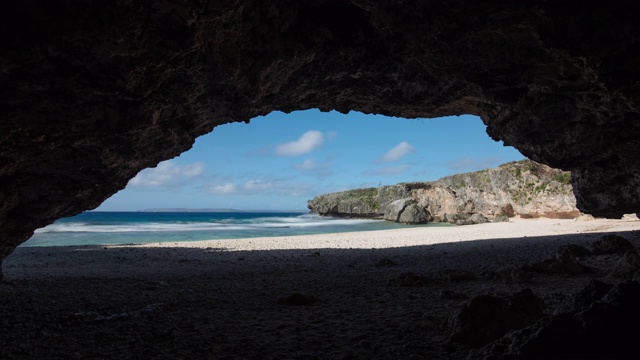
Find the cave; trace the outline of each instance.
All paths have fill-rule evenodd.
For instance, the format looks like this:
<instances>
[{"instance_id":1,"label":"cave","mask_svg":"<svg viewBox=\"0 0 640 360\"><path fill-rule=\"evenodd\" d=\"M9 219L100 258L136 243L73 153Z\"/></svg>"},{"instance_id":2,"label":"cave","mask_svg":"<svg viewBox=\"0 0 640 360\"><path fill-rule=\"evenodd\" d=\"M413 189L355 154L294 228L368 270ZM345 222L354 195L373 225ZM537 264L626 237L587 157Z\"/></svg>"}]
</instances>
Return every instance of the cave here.
<instances>
[{"instance_id":1,"label":"cave","mask_svg":"<svg viewBox=\"0 0 640 360\"><path fill-rule=\"evenodd\" d=\"M640 211L640 127L639 114L640 30L635 3L628 1L415 1L319 0L268 2L254 0L199 2L175 1L28 0L0 3L0 216L0 259L4 259L39 227L95 207L127 184L138 172L190 149L197 137L224 123L243 122L276 110L286 112L308 109L351 111L408 118L426 118L466 114L479 115L491 137L513 147L532 160L572 172L572 183L580 211L598 216L615 218Z\"/></svg>"}]
</instances>

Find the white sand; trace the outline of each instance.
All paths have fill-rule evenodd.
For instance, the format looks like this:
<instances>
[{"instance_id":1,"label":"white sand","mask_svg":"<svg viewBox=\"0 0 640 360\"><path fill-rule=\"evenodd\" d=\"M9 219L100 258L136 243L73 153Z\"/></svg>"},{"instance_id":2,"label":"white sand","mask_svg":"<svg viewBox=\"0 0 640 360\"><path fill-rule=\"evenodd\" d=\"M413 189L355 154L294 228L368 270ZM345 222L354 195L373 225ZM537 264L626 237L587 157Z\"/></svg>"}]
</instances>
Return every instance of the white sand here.
<instances>
[{"instance_id":1,"label":"white sand","mask_svg":"<svg viewBox=\"0 0 640 360\"><path fill-rule=\"evenodd\" d=\"M320 254L327 255L321 266L326 268L329 261L334 267L341 264L410 255L415 263L428 262L432 269L447 267L474 267L479 270L507 266L513 262L523 263L552 255L560 244L575 243L585 245L606 233L622 233L632 240L640 235L640 222L636 217L619 220L599 219L594 220L522 219L517 218L505 223L491 223L467 226L409 227L405 229L282 237L251 238L243 239L152 243L140 245L77 246L55 247L20 247L2 264L7 279L61 277L96 277L100 278L189 276L189 274L233 273L239 269L246 272L255 267L256 277L261 274L260 270L267 261L272 266L315 266L315 262L307 258Z\"/></svg>"},{"instance_id":2,"label":"white sand","mask_svg":"<svg viewBox=\"0 0 640 360\"><path fill-rule=\"evenodd\" d=\"M378 249L437 244L477 240L535 237L584 233L629 231L640 230L640 220L627 218L622 220L600 219L588 220L568 219L526 219L514 218L506 223L489 223L470 226L414 227L399 229L374 231L280 237L251 238L232 240L213 240L186 242L160 243L151 243L138 246L143 247L215 248L224 248L229 251L316 249Z\"/></svg>"}]
</instances>

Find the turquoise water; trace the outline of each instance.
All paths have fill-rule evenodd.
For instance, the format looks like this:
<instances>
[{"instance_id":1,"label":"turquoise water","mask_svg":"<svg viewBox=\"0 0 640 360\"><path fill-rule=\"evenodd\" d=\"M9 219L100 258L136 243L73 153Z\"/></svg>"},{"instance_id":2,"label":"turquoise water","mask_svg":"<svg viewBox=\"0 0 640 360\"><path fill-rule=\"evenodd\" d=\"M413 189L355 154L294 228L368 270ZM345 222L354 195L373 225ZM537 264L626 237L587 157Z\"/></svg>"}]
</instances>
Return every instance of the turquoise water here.
<instances>
[{"instance_id":1,"label":"turquoise water","mask_svg":"<svg viewBox=\"0 0 640 360\"><path fill-rule=\"evenodd\" d=\"M61 219L46 227L36 231L32 238L21 246L57 246L80 245L135 244L154 242L174 242L216 239L228 239L285 236L379 230L399 228L407 228L403 225L379 220L365 220L324 217L303 212L130 212L84 212L74 217Z\"/></svg>"}]
</instances>

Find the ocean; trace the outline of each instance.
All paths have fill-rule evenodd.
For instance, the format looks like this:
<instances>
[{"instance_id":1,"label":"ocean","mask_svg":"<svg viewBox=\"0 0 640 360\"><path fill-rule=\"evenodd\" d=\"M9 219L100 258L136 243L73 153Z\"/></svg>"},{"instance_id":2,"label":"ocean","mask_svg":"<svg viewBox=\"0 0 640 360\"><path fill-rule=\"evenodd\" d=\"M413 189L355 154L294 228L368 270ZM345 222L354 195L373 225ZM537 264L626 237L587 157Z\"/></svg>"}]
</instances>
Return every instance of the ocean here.
<instances>
[{"instance_id":1,"label":"ocean","mask_svg":"<svg viewBox=\"0 0 640 360\"><path fill-rule=\"evenodd\" d=\"M356 231L366 231L403 228L407 225L378 220L347 219L327 217L323 217L305 212L262 212L258 211L226 212L110 212L88 211L72 217L60 219L54 223L41 229L36 230L34 235L20 246L108 245L113 244L138 244L154 242L175 242L205 240L287 236L334 233ZM419 226L435 226L431 224Z\"/></svg>"}]
</instances>

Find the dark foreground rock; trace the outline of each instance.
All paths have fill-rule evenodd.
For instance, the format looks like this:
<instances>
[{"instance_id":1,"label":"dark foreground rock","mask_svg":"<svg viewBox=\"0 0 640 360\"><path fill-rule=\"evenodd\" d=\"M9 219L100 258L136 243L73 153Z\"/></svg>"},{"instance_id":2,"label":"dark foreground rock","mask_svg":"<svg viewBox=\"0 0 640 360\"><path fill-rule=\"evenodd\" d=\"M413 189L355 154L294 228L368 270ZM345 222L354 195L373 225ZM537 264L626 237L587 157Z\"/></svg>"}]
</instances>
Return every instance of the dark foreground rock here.
<instances>
[{"instance_id":1,"label":"dark foreground rock","mask_svg":"<svg viewBox=\"0 0 640 360\"><path fill-rule=\"evenodd\" d=\"M640 284L631 280L611 287L597 283L591 283L573 299L573 309L544 319L534 325L522 330L511 332L501 339L478 351L472 351L469 355L469 359L517 359L570 357L575 358L607 358L636 357L640 352L640 328L634 325L640 321L640 309L637 305L640 300Z\"/></svg>"},{"instance_id":2,"label":"dark foreground rock","mask_svg":"<svg viewBox=\"0 0 640 360\"><path fill-rule=\"evenodd\" d=\"M288 295L278 299L277 303L281 304L293 306L308 306L313 305L317 301L315 296L305 293L293 293L295 294Z\"/></svg>"},{"instance_id":3,"label":"dark foreground rock","mask_svg":"<svg viewBox=\"0 0 640 360\"><path fill-rule=\"evenodd\" d=\"M609 234L604 236L600 239L591 244L591 253L594 255L601 255L623 253L635 250L635 247L625 238L618 235L613 234Z\"/></svg>"},{"instance_id":4,"label":"dark foreground rock","mask_svg":"<svg viewBox=\"0 0 640 360\"><path fill-rule=\"evenodd\" d=\"M530 289L526 289L506 299L490 295L481 295L474 298L458 313L452 316L448 322L448 326L452 340L473 347L479 347L498 339L510 330L519 329L531 324L539 319L543 315L544 304Z\"/></svg>"}]
</instances>

